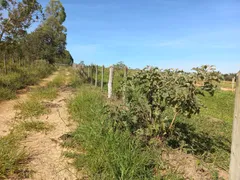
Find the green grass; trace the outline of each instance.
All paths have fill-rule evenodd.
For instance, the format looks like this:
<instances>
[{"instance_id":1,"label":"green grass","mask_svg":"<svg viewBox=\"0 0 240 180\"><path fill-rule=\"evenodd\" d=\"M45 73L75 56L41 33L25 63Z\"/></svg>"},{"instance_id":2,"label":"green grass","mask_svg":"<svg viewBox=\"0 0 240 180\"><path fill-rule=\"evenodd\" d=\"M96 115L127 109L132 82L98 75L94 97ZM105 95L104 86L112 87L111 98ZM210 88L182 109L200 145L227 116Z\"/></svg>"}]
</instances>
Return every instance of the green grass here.
<instances>
[{"instance_id":1,"label":"green grass","mask_svg":"<svg viewBox=\"0 0 240 180\"><path fill-rule=\"evenodd\" d=\"M233 118L234 108L234 99L235 95L233 92L221 91L216 91L215 95L213 96L208 95L206 92L205 97L200 97L200 98L202 102L206 107L207 108L202 108L201 113L201 115L208 116L206 117L211 117L226 121L231 122L232 122Z\"/></svg>"},{"instance_id":2,"label":"green grass","mask_svg":"<svg viewBox=\"0 0 240 180\"><path fill-rule=\"evenodd\" d=\"M57 96L57 88L55 87L40 87L42 88L38 88L32 91L30 97L33 99L39 99L52 100L56 98Z\"/></svg>"},{"instance_id":3,"label":"green grass","mask_svg":"<svg viewBox=\"0 0 240 180\"><path fill-rule=\"evenodd\" d=\"M230 92L221 91L217 91L213 97L206 94L206 96L201 98L202 103L207 107L202 108L200 114L194 116L190 119L182 116L178 117L175 125L175 129L172 135L167 141L168 145L173 148L180 148L186 152L194 155L204 162L210 164L211 168L215 169L218 168L228 171L230 160L231 140L233 115L234 107L234 93Z\"/></svg>"},{"instance_id":4,"label":"green grass","mask_svg":"<svg viewBox=\"0 0 240 180\"><path fill-rule=\"evenodd\" d=\"M227 88L232 89L232 82L230 81L222 81L219 86L223 88ZM235 82L234 89L236 87L236 83Z\"/></svg>"},{"instance_id":5,"label":"green grass","mask_svg":"<svg viewBox=\"0 0 240 180\"><path fill-rule=\"evenodd\" d=\"M27 176L26 175L27 170L26 165L29 160L29 156L25 150L19 147L19 142L21 138L21 134L14 134L12 133L7 136L3 137L0 138L0 179L6 179L11 177L15 177L16 179L16 176L20 179Z\"/></svg>"},{"instance_id":6,"label":"green grass","mask_svg":"<svg viewBox=\"0 0 240 180\"><path fill-rule=\"evenodd\" d=\"M20 128L25 131L29 132L33 131L38 132L45 131L43 132L50 131L53 127L53 126L45 122L37 121L25 121L23 122L19 125L19 129Z\"/></svg>"},{"instance_id":7,"label":"green grass","mask_svg":"<svg viewBox=\"0 0 240 180\"><path fill-rule=\"evenodd\" d=\"M16 93L12 90L8 88L6 88L0 87L0 101L14 99L16 97Z\"/></svg>"},{"instance_id":8,"label":"green grass","mask_svg":"<svg viewBox=\"0 0 240 180\"><path fill-rule=\"evenodd\" d=\"M30 99L24 102L19 102L15 107L15 109L17 109L21 112L18 114L22 116L22 118L26 118L39 117L39 116L47 113L48 111L46 107L40 102L34 99Z\"/></svg>"},{"instance_id":9,"label":"green grass","mask_svg":"<svg viewBox=\"0 0 240 180\"><path fill-rule=\"evenodd\" d=\"M102 94L96 90L92 90L88 87L81 87L81 89L76 97L69 103L69 109L73 117L79 124L79 125L75 132L72 134L73 142L67 144L70 148L75 148L80 152L84 150L85 153L76 155L67 153L67 155L75 159L74 164L79 171L83 168L86 169L88 174L91 179L154 179L154 168L156 167L155 154L151 149L143 145L141 141L126 131L122 132L118 131L114 131L111 125L111 121L103 112L105 103Z\"/></svg>"},{"instance_id":10,"label":"green grass","mask_svg":"<svg viewBox=\"0 0 240 180\"><path fill-rule=\"evenodd\" d=\"M65 83L65 74L64 76L63 71L60 71L58 75L53 79L54 80L48 83L48 87L53 87L58 88L64 85Z\"/></svg>"},{"instance_id":11,"label":"green grass","mask_svg":"<svg viewBox=\"0 0 240 180\"><path fill-rule=\"evenodd\" d=\"M41 79L46 77L52 73L55 69L54 67L50 65L43 62L41 63L37 63L32 66L25 67L21 67L14 65L10 66L11 72L10 70L7 74L3 73L0 73L0 101L5 100L12 99L16 97L16 94L17 90L25 87L31 85L38 83Z\"/></svg>"},{"instance_id":12,"label":"green grass","mask_svg":"<svg viewBox=\"0 0 240 180\"><path fill-rule=\"evenodd\" d=\"M20 146L20 141L21 141L28 136L27 132L33 131L38 132L45 132L50 130L54 127L53 126L47 123L42 122L38 121L25 121L16 125L9 135L2 137L0 137L0 179L23 179L28 178L31 176L32 172L33 171L29 170L27 165L30 160L30 155L24 148Z\"/></svg>"},{"instance_id":13,"label":"green grass","mask_svg":"<svg viewBox=\"0 0 240 180\"><path fill-rule=\"evenodd\" d=\"M105 103L102 99L102 95L97 89L91 90L91 88L83 86L78 94L69 104L69 109L74 119L80 123L77 129L64 144L65 146L77 149L77 153L67 152L66 156L75 159L75 166L79 169L83 168L87 170L92 179L121 179L118 177L123 177L127 179L144 179L145 177L136 176L121 176L121 171L128 172L124 167L128 166L130 170L133 166L133 172L138 172L135 168L136 161L131 164L121 156L132 159L130 153L136 153L141 163L141 171L146 174L147 179L157 178L153 176L148 176L152 171L142 164L146 165L149 163L154 166L155 161L152 147L145 152L146 148L140 141L126 132L112 131L111 127L108 123L112 121L104 114L103 107ZM180 115L176 121L175 128L171 135L164 140L166 145L174 149L178 148L182 149L185 153L191 154L199 159L200 163L207 167L211 174L217 176L218 169L222 169L228 172L230 158L231 140L232 125L234 106L234 92L217 91L213 97L207 94L203 97L199 97L201 101L206 107L201 109L201 114L193 116L189 119ZM177 174L174 169L170 169L168 174L163 177L160 175L159 179L184 179L182 176ZM150 158L143 163L141 153ZM127 148L134 146L138 148ZM157 150L161 151L161 147ZM172 115L169 115L170 120Z\"/></svg>"}]
</instances>

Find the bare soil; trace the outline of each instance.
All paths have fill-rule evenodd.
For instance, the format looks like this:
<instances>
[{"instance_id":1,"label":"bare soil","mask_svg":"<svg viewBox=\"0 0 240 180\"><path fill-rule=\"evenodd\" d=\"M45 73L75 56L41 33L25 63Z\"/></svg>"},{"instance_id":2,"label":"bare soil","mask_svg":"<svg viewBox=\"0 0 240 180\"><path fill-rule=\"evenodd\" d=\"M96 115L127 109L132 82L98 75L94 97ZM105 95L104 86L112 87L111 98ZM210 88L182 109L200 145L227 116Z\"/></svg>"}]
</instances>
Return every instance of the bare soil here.
<instances>
[{"instance_id":1,"label":"bare soil","mask_svg":"<svg viewBox=\"0 0 240 180\"><path fill-rule=\"evenodd\" d=\"M70 118L67 107L67 103L68 99L72 97L73 93L71 88L63 87L59 89L59 95L55 100L46 102L45 100L44 103L47 103L51 111L49 114L41 116L38 120L39 121L50 123L54 128L48 132L42 133L33 133L26 138L22 143L25 149L32 154L32 159L29 164L29 168L34 172L30 179L37 180L75 180L83 178L80 173L76 171L74 167L70 164L72 163L70 159L64 157L63 153L65 150L61 145L62 140L61 139L62 136L74 130L75 126L74 122ZM67 86L69 73L65 71L66 75L66 84Z\"/></svg>"},{"instance_id":2,"label":"bare soil","mask_svg":"<svg viewBox=\"0 0 240 180\"><path fill-rule=\"evenodd\" d=\"M0 130L0 137L9 134L13 126L16 121L15 117L16 115L16 110L15 112L14 107L19 101L23 101L27 98L29 89L35 88L41 86L46 86L47 83L51 81L57 76L58 72L55 72L47 78L43 79L39 84L34 86L30 86L20 91L19 92L17 95L17 99L6 101L0 102L0 125L1 123Z\"/></svg>"},{"instance_id":3,"label":"bare soil","mask_svg":"<svg viewBox=\"0 0 240 180\"><path fill-rule=\"evenodd\" d=\"M178 174L182 174L185 180L191 180L193 179L196 180L212 180L213 178L213 172L211 172L209 167L206 167L204 163L202 163L196 158L192 155L191 154L187 154L179 150L167 150L162 153L162 158L167 162L171 168L175 170ZM218 179L224 180L228 180L229 178L229 173L225 171L220 169L217 171L218 175Z\"/></svg>"},{"instance_id":4,"label":"bare soil","mask_svg":"<svg viewBox=\"0 0 240 180\"><path fill-rule=\"evenodd\" d=\"M66 90L59 93L59 97L50 103L55 105L50 107L52 113L42 116L38 120L49 123L55 127L48 132L44 133L33 133L24 140L22 144L27 150L33 154L33 160L29 164L29 168L34 171L33 175L31 179L38 180L71 180L80 179L81 175L77 173L73 166L71 165L71 161L63 156L63 152L66 150L61 146L61 136L71 131L75 128L74 122L72 122L69 116L67 108L66 103L68 99L72 95L71 90Z\"/></svg>"}]
</instances>

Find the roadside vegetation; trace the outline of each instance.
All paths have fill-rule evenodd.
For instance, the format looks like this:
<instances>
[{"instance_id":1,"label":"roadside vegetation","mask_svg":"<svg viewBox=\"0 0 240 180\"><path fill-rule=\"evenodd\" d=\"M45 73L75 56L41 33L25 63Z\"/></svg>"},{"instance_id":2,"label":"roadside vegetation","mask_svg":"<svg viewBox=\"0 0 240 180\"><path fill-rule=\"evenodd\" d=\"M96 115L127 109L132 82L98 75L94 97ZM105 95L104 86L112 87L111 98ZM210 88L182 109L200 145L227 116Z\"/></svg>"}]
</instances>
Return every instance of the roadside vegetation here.
<instances>
[{"instance_id":1,"label":"roadside vegetation","mask_svg":"<svg viewBox=\"0 0 240 180\"><path fill-rule=\"evenodd\" d=\"M189 98L187 91L195 92L199 92L194 96L196 103L191 105L191 109L187 109L189 105L178 103L187 101L181 97L180 93L177 106L169 104L163 110L160 115L155 113L153 108L152 118L155 117L154 125L152 121L146 122L150 114L148 110L150 111L148 103L153 101L148 101L144 95L146 87L151 89L155 86L146 86L148 79L143 75L146 73L154 73L146 77L150 79L156 77L157 71L149 72L145 70L136 73L133 78L128 78L129 84L125 84L125 91L129 91L126 95L126 102L119 106L119 102L108 102L104 93L97 88L84 84L84 79L77 85L74 83L77 88L76 97L69 102L69 110L72 116L79 124L78 128L73 132L69 134L62 146L69 147L69 151L65 152L65 156L74 159L74 165L79 171L83 171L92 179L186 179L184 172L179 172L166 158L162 158L163 154L174 152L176 149L183 153L192 155L199 167L204 167L208 172L205 178L218 179L220 171L228 171L230 155L231 137L234 93L215 90L215 86L207 83L212 81L206 76L204 87L196 87L196 90L192 85L185 86L181 86L187 78L184 79L177 75L178 80L170 82L174 84L176 92L186 94L185 98ZM162 75L163 81L173 77L175 72L167 71L168 75ZM218 74L214 71L208 71L209 75L214 79L213 82L217 80ZM172 96L169 90L172 84L168 84L166 91ZM153 94L160 90L157 88L150 97L157 97ZM157 77L158 84L152 81L153 85L159 85L160 81ZM161 92L158 96L162 94L166 99L168 95ZM158 113L165 104L163 104L157 109ZM203 73L205 67L201 67L204 69L195 69ZM179 108L183 108L184 113L180 113ZM159 107L155 103L153 107L154 108ZM187 81L189 82L194 84L194 81ZM77 77L79 77L79 73L76 73ZM138 81L142 86L139 87ZM72 78L75 82L76 78ZM163 91L166 89L159 89Z\"/></svg>"}]
</instances>

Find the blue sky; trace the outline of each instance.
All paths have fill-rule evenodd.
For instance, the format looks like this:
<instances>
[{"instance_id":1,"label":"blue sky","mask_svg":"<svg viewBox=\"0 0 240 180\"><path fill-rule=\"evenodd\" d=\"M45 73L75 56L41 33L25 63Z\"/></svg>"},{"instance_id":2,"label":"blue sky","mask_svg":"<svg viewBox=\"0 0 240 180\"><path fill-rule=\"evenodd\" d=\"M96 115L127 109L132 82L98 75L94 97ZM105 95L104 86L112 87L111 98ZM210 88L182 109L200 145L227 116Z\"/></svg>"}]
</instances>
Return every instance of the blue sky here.
<instances>
[{"instance_id":1,"label":"blue sky","mask_svg":"<svg viewBox=\"0 0 240 180\"><path fill-rule=\"evenodd\" d=\"M67 48L71 53L76 63L83 60L86 64L95 63L101 65L109 65L122 61L129 66L133 68L142 68L148 65L153 65L162 68L176 68L183 69L188 71L193 67L205 64L209 64L216 65L218 70L224 72L237 72L240 68L240 0L135 0L61 0L64 6L67 14L65 25L68 29ZM45 5L47 0L38 0L41 4Z\"/></svg>"}]
</instances>

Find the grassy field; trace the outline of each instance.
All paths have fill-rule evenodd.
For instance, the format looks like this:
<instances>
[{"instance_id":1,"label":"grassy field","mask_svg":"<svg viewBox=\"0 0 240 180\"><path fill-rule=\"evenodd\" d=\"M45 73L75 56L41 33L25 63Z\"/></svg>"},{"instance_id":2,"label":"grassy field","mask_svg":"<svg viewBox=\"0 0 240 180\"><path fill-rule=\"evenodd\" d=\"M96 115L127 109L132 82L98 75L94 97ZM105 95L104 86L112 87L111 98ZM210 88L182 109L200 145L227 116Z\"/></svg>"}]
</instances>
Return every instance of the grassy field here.
<instances>
[{"instance_id":1,"label":"grassy field","mask_svg":"<svg viewBox=\"0 0 240 180\"><path fill-rule=\"evenodd\" d=\"M234 106L234 93L230 92L221 91L217 91L214 96L207 95L206 93L205 97L200 97L201 101L205 107L202 108L200 114L196 115L191 118L180 117L178 118L175 126L175 130L171 137L168 140L168 145L173 148L180 148L184 151L188 153L192 154L207 163L210 163L213 168L219 168L228 171L230 160L231 141L232 125Z\"/></svg>"},{"instance_id":2,"label":"grassy field","mask_svg":"<svg viewBox=\"0 0 240 180\"><path fill-rule=\"evenodd\" d=\"M222 81L219 86L223 88L233 89L232 88L232 82L230 81ZM236 87L236 83L235 82L234 89Z\"/></svg>"}]
</instances>

